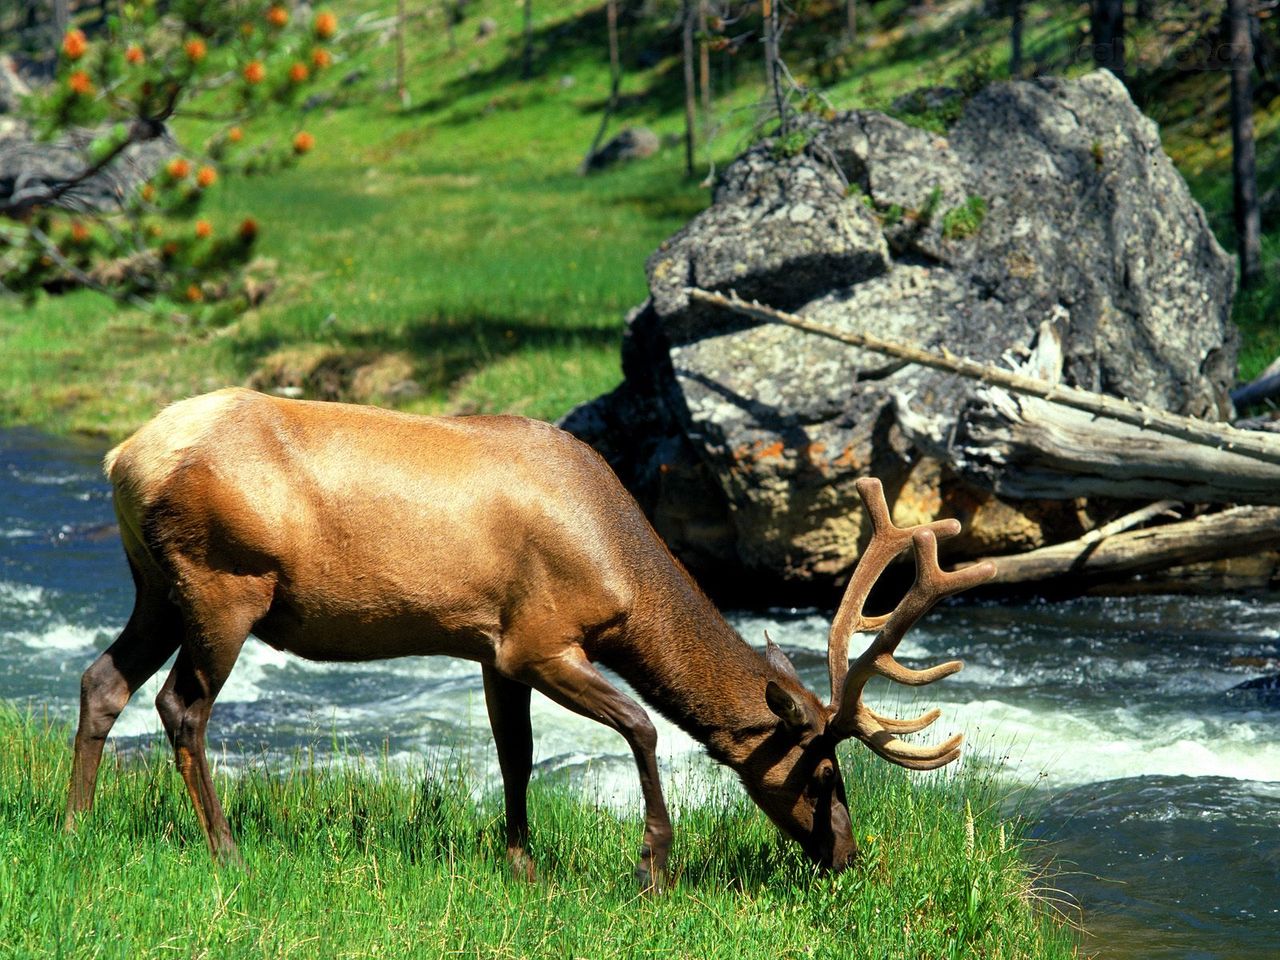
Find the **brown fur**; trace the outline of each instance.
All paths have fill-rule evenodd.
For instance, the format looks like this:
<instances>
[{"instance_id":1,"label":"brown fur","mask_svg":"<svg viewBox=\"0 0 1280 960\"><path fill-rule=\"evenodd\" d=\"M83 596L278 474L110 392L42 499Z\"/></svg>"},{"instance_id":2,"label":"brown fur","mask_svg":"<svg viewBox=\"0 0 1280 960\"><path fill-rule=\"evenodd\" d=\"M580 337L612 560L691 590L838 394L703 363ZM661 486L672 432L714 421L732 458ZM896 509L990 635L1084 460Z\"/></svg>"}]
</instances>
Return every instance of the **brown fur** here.
<instances>
[{"instance_id":1,"label":"brown fur","mask_svg":"<svg viewBox=\"0 0 1280 960\"><path fill-rule=\"evenodd\" d=\"M204 736L210 709L250 631L277 648L317 660L360 660L443 653L480 662L505 785L509 858L518 875L531 876L524 799L531 766L529 688L621 732L635 753L646 809L645 835L638 872L646 885L662 883L672 832L656 771L656 733L643 708L609 684L592 663L605 663L739 775L751 796L817 863L841 868L854 851L832 739L823 732L831 711L800 685L787 664L762 657L738 637L656 535L633 500L596 452L548 424L514 417L428 418L357 406L291 401L231 388L167 408L106 457L122 534L137 591L134 614L116 642L85 672L67 819L90 807L103 740L130 695L177 649L180 654L156 702L213 855L238 858L205 761Z\"/></svg>"}]
</instances>

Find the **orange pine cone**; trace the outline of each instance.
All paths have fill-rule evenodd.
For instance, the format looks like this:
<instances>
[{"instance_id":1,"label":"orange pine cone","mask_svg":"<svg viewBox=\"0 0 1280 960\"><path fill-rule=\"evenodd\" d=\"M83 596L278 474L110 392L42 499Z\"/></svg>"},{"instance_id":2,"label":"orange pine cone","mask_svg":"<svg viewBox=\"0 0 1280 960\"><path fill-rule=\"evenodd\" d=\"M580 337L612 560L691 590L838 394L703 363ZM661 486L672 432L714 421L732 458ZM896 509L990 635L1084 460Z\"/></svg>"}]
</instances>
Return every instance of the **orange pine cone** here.
<instances>
[{"instance_id":1,"label":"orange pine cone","mask_svg":"<svg viewBox=\"0 0 1280 960\"><path fill-rule=\"evenodd\" d=\"M194 63L198 63L204 59L207 53L207 45L201 38L192 38L184 43L184 50L189 60Z\"/></svg>"},{"instance_id":2,"label":"orange pine cone","mask_svg":"<svg viewBox=\"0 0 1280 960\"><path fill-rule=\"evenodd\" d=\"M186 299L194 303L204 301L204 296L202 291L198 285L191 283L186 290Z\"/></svg>"},{"instance_id":3,"label":"orange pine cone","mask_svg":"<svg viewBox=\"0 0 1280 960\"><path fill-rule=\"evenodd\" d=\"M211 223L205 219L196 220L194 227L194 231L197 238L204 239L212 235L213 231Z\"/></svg>"},{"instance_id":4,"label":"orange pine cone","mask_svg":"<svg viewBox=\"0 0 1280 960\"><path fill-rule=\"evenodd\" d=\"M206 188L211 186L217 181L217 173L215 169L209 166L203 166L198 171L196 177L196 183L201 188Z\"/></svg>"},{"instance_id":5,"label":"orange pine cone","mask_svg":"<svg viewBox=\"0 0 1280 960\"><path fill-rule=\"evenodd\" d=\"M170 161L166 167L166 172L174 179L184 179L190 172L190 162L184 158L176 157Z\"/></svg>"},{"instance_id":6,"label":"orange pine cone","mask_svg":"<svg viewBox=\"0 0 1280 960\"><path fill-rule=\"evenodd\" d=\"M145 61L145 54L141 47L136 44L130 44L125 51L125 60L132 65L139 65Z\"/></svg>"},{"instance_id":7,"label":"orange pine cone","mask_svg":"<svg viewBox=\"0 0 1280 960\"><path fill-rule=\"evenodd\" d=\"M88 43L84 32L79 29L71 29L64 35L62 43L62 51L68 59L74 61L79 59L88 51Z\"/></svg>"},{"instance_id":8,"label":"orange pine cone","mask_svg":"<svg viewBox=\"0 0 1280 960\"><path fill-rule=\"evenodd\" d=\"M328 50L322 48L318 48L312 51L311 58L313 64L316 69L324 69L328 67L332 64L332 57Z\"/></svg>"},{"instance_id":9,"label":"orange pine cone","mask_svg":"<svg viewBox=\"0 0 1280 960\"><path fill-rule=\"evenodd\" d=\"M246 241L250 241L254 239L258 232L258 223L252 218L245 218L240 225L239 230L239 234L242 239Z\"/></svg>"},{"instance_id":10,"label":"orange pine cone","mask_svg":"<svg viewBox=\"0 0 1280 960\"><path fill-rule=\"evenodd\" d=\"M96 91L89 74L82 70L77 70L70 74L68 81L69 87L74 94L86 96L91 95Z\"/></svg>"},{"instance_id":11,"label":"orange pine cone","mask_svg":"<svg viewBox=\"0 0 1280 960\"><path fill-rule=\"evenodd\" d=\"M269 8L266 14L266 19L273 27L282 28L288 23L289 17L288 11L282 6L277 5Z\"/></svg>"},{"instance_id":12,"label":"orange pine cone","mask_svg":"<svg viewBox=\"0 0 1280 960\"><path fill-rule=\"evenodd\" d=\"M238 143L242 141L243 137L243 132L241 128L237 126L233 126L228 130L227 135L229 141L233 143Z\"/></svg>"},{"instance_id":13,"label":"orange pine cone","mask_svg":"<svg viewBox=\"0 0 1280 960\"><path fill-rule=\"evenodd\" d=\"M300 62L296 62L290 67L289 76L292 83L301 83L306 81L309 76L309 71L306 65Z\"/></svg>"},{"instance_id":14,"label":"orange pine cone","mask_svg":"<svg viewBox=\"0 0 1280 960\"><path fill-rule=\"evenodd\" d=\"M314 31L317 37L321 39L327 39L331 37L336 33L338 24L336 15L329 11L322 11L316 15L314 23Z\"/></svg>"},{"instance_id":15,"label":"orange pine cone","mask_svg":"<svg viewBox=\"0 0 1280 960\"><path fill-rule=\"evenodd\" d=\"M293 138L293 149L296 154L304 154L310 151L315 145L315 137L306 131L301 131Z\"/></svg>"},{"instance_id":16,"label":"orange pine cone","mask_svg":"<svg viewBox=\"0 0 1280 960\"><path fill-rule=\"evenodd\" d=\"M246 64L243 70L243 75L246 81L251 84L259 84L265 77L266 73L263 65L260 61L254 60Z\"/></svg>"}]
</instances>

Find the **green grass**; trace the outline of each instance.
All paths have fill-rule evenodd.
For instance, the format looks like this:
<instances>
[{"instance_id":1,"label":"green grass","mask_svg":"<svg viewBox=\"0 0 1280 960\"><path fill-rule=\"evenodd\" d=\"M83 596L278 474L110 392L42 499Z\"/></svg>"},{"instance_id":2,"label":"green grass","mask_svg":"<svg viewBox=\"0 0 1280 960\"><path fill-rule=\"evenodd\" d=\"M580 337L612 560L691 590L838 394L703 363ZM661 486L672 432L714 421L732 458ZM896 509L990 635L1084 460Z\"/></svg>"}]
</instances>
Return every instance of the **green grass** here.
<instances>
[{"instance_id":1,"label":"green grass","mask_svg":"<svg viewBox=\"0 0 1280 960\"><path fill-rule=\"evenodd\" d=\"M189 802L167 755L158 751L123 759L107 752L95 809L72 836L61 831L61 805L69 768L68 727L40 721L0 703L0 957L444 957L791 957L1052 958L1077 956L1075 935L1050 916L1032 885L1018 825L997 818L998 790L974 778L914 779L862 751L845 763L853 817L864 854L858 865L836 876L816 876L736 787L719 778L702 801L677 798L674 887L666 897L640 896L629 874L641 832L638 811L618 816L587 792L535 782L530 801L540 879L532 885L509 878L504 864L500 805L491 789L477 802L465 763L443 760L414 771L392 770L379 761L321 768L302 759L283 770L252 769L235 778L219 776L219 789L248 868L213 868Z\"/></svg>"},{"instance_id":2,"label":"green grass","mask_svg":"<svg viewBox=\"0 0 1280 960\"><path fill-rule=\"evenodd\" d=\"M714 57L716 133L693 179L684 177L682 149L671 146L647 161L583 179L575 171L595 131L608 88L602 3L585 0L535 5L535 77L519 78L521 8L505 0L476 0L453 53L435 19L411 20L407 75L414 103L403 111L385 87L393 72L393 46L371 42L332 69L325 82L340 95L332 106L305 115L317 149L295 170L245 181L226 178L213 190L205 215L221 224L252 215L261 225L259 250L279 285L263 305L223 329L195 329L82 292L42 300L31 308L0 300L0 421L120 437L166 403L185 395L250 379L256 372L323 351L348 367L386 353L404 358L423 392L397 404L419 412L513 411L551 419L618 383L622 318L647 295L642 265L649 254L709 202L699 182L713 159L720 170L758 130L760 90L757 53ZM834 107L885 107L922 83L950 85L961 92L935 115L906 113L908 119L941 132L958 114L965 96L1008 73L1007 20L944 3L922 16L908 15L906 0L892 0L863 12L863 45L838 55L846 70L824 89ZM1134 91L1142 107L1161 122L1165 142L1224 244L1232 248L1229 132L1225 127L1224 77L1202 73L1165 74L1159 62L1134 63ZM622 106L612 128L643 123L669 139L683 129L676 37L656 19L643 29L624 25ZM1079 73L1089 66L1077 55L1086 6L1030 3L1025 34L1026 61L1048 72ZM1264 287L1238 299L1235 314L1244 336L1239 375L1248 379L1280 351L1280 280L1273 266ZM1280 111L1258 104L1260 170L1280 166ZM813 83L831 59L797 60L810 41L792 33L792 68ZM1135 26L1136 56L1170 48L1158 29ZM354 24L360 11L391 12L390 0L361 0L342 6L344 23ZM499 23L496 37L476 43L475 24L484 16ZM1280 257L1280 232L1271 224L1264 244L1269 261ZM358 67L366 80L348 89L338 80ZM658 51L657 63L637 64L641 51ZM1174 7L1159 6L1157 22L1168 21Z\"/></svg>"}]
</instances>

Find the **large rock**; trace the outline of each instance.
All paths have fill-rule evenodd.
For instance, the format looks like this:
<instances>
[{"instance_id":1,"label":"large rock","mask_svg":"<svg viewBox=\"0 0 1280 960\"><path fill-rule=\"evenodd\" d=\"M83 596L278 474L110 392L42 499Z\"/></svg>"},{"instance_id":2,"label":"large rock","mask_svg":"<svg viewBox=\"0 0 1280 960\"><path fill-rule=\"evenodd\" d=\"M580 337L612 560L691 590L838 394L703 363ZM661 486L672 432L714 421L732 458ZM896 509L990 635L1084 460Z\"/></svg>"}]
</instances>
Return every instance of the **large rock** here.
<instances>
[{"instance_id":1,"label":"large rock","mask_svg":"<svg viewBox=\"0 0 1280 960\"><path fill-rule=\"evenodd\" d=\"M91 165L91 150L95 137L112 135L110 129L70 131L52 142L35 139L25 124L18 121L12 127L0 128L0 206L43 197L50 189L80 174ZM165 130L159 126L151 137L132 143L109 165L59 195L52 205L73 210L109 211L118 209L141 184L153 176L164 162L180 150Z\"/></svg>"},{"instance_id":2,"label":"large rock","mask_svg":"<svg viewBox=\"0 0 1280 960\"><path fill-rule=\"evenodd\" d=\"M948 137L914 128L879 113L853 112L811 127L806 150L790 157L768 142L752 148L724 172L710 207L657 249L647 264L651 297L628 318L622 387L569 414L564 425L603 450L676 551L698 571L742 583L756 575L829 585L849 570L865 533L852 482L866 473L882 477L901 521L958 515L968 528L953 556L1029 548L1082 530L1074 503L999 501L977 476L963 476L947 463L946 441L976 389L974 384L779 326L761 326L688 299L686 286L732 290L844 330L876 333L1002 365L1029 353L1041 322L1052 318L1062 341L1063 381L1196 416L1226 416L1236 348L1229 317L1235 270L1160 145L1155 125L1138 111L1110 72L1069 80L997 84L974 97Z\"/></svg>"}]
</instances>

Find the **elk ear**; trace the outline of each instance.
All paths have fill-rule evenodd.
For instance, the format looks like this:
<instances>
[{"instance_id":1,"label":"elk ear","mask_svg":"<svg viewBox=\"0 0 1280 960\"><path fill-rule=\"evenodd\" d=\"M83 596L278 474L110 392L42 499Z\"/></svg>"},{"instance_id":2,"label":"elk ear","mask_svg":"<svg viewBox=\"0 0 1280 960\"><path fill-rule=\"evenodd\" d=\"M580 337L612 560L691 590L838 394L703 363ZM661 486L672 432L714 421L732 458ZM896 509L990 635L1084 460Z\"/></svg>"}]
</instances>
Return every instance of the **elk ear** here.
<instances>
[{"instance_id":1,"label":"elk ear","mask_svg":"<svg viewBox=\"0 0 1280 960\"><path fill-rule=\"evenodd\" d=\"M768 681L766 687L766 701L771 712L781 720L784 726L793 731L805 728L808 724L808 719L803 704L798 697L774 681Z\"/></svg>"},{"instance_id":2,"label":"elk ear","mask_svg":"<svg viewBox=\"0 0 1280 960\"><path fill-rule=\"evenodd\" d=\"M767 631L765 631L766 646L765 657L770 666L778 672L799 683L800 679L795 667L778 645L773 642Z\"/></svg>"}]
</instances>

